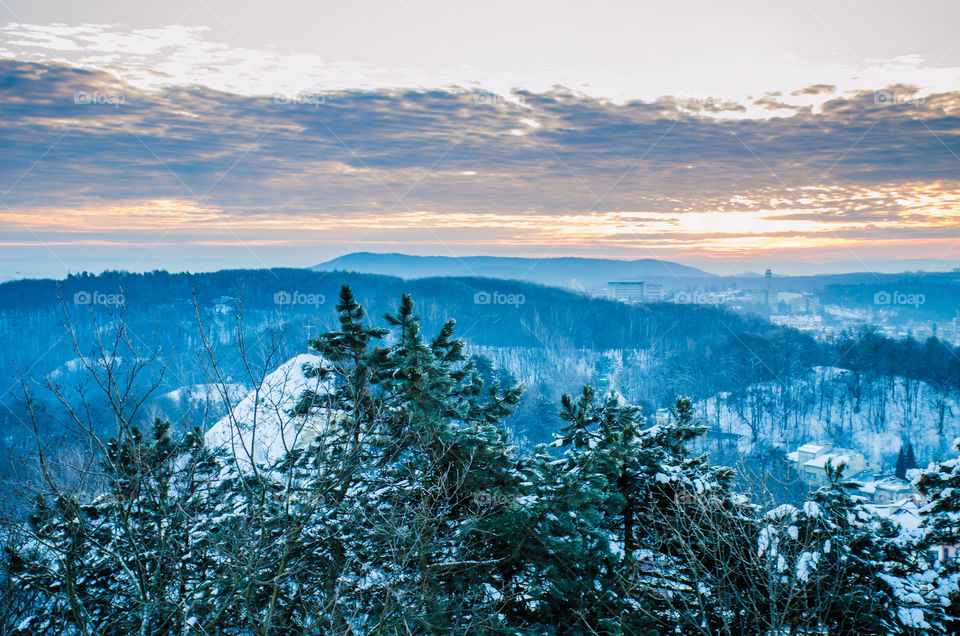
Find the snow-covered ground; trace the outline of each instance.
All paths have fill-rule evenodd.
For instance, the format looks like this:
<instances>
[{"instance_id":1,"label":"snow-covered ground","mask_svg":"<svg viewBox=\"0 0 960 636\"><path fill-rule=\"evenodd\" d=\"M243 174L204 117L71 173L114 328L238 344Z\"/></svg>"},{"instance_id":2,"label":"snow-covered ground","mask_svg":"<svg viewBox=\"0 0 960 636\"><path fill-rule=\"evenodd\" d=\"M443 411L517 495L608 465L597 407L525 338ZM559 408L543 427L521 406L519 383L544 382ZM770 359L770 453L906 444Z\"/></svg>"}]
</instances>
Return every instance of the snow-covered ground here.
<instances>
[{"instance_id":1,"label":"snow-covered ground","mask_svg":"<svg viewBox=\"0 0 960 636\"><path fill-rule=\"evenodd\" d=\"M247 394L248 387L238 383L229 383L224 386L219 384L197 384L179 388L161 395L160 399L169 401L178 406L185 401L192 406L215 403L226 403L225 398L229 399L229 404L235 404Z\"/></svg>"},{"instance_id":2,"label":"snow-covered ground","mask_svg":"<svg viewBox=\"0 0 960 636\"><path fill-rule=\"evenodd\" d=\"M563 392L579 392L581 385L595 383L599 375L605 375L612 389L619 389L615 381L615 376L626 368L634 372L644 368L649 362L651 352L643 349L577 350L562 350L526 347L497 347L468 344L464 351L469 355L480 355L490 360L493 367L506 370L519 382L529 387L539 382L546 382Z\"/></svg>"},{"instance_id":3,"label":"snow-covered ground","mask_svg":"<svg viewBox=\"0 0 960 636\"><path fill-rule=\"evenodd\" d=\"M322 428L337 420L336 413L324 410L304 416L291 415L292 411L306 390L322 395L331 391L331 381L309 376L304 372L310 368L319 368L324 358L314 354L301 354L289 360L267 375L259 386L247 393L236 405L231 412L210 428L205 435L206 443L211 446L223 448L234 454L241 463L249 463L251 459L259 464L274 461L290 450L308 444Z\"/></svg>"},{"instance_id":4,"label":"snow-covered ground","mask_svg":"<svg viewBox=\"0 0 960 636\"><path fill-rule=\"evenodd\" d=\"M816 367L802 379L788 382L771 381L752 385L745 390L730 394L719 394L695 404L697 415L712 429L740 435L743 451L756 443L784 446L790 450L805 442L828 442L858 449L873 462L880 463L895 455L905 441L911 441L919 459L930 460L947 455L952 441L960 435L960 397L955 392L946 393L927 383L900 377L869 377L836 367Z\"/></svg>"}]
</instances>

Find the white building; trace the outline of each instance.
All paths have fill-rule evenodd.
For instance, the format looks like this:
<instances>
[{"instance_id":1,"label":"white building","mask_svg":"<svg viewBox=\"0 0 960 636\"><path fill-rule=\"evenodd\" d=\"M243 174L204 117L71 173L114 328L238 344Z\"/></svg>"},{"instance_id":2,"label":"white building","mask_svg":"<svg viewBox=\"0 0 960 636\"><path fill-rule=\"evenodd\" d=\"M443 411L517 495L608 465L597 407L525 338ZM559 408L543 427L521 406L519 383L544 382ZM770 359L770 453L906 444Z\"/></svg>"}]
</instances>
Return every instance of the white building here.
<instances>
[{"instance_id":1,"label":"white building","mask_svg":"<svg viewBox=\"0 0 960 636\"><path fill-rule=\"evenodd\" d=\"M858 490L858 494L875 504L889 504L908 499L916 495L916 492L910 483L895 477L886 477L876 481L870 481L864 482Z\"/></svg>"},{"instance_id":2,"label":"white building","mask_svg":"<svg viewBox=\"0 0 960 636\"><path fill-rule=\"evenodd\" d=\"M872 464L859 452L843 449L833 449L830 444L805 444L796 451L788 454L788 459L795 462L797 471L803 481L812 486L819 486L828 483L827 468L828 463L837 469L843 464L842 476L846 479L871 480L877 472L877 467Z\"/></svg>"},{"instance_id":3,"label":"white building","mask_svg":"<svg viewBox=\"0 0 960 636\"><path fill-rule=\"evenodd\" d=\"M908 530L914 530L920 526L922 519L920 512L920 508L916 500L909 498L885 504L865 504L863 507L870 512L882 518L888 519L892 521L901 528Z\"/></svg>"},{"instance_id":4,"label":"white building","mask_svg":"<svg viewBox=\"0 0 960 636\"><path fill-rule=\"evenodd\" d=\"M649 282L644 285L643 297L646 302L662 302L665 297L665 293L664 286L659 283L649 283Z\"/></svg>"},{"instance_id":5,"label":"white building","mask_svg":"<svg viewBox=\"0 0 960 636\"><path fill-rule=\"evenodd\" d=\"M636 303L644 302L644 282L640 281L610 281L607 288L609 299L621 302Z\"/></svg>"}]
</instances>

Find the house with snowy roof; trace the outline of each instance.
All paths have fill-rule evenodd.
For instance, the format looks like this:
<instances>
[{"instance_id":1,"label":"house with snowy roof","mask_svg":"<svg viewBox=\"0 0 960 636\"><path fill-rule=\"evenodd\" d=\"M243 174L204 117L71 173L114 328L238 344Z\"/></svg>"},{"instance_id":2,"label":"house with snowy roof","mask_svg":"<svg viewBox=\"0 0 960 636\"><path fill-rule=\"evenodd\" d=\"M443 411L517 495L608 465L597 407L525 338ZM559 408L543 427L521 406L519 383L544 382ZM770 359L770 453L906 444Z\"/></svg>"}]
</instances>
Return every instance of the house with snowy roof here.
<instances>
[{"instance_id":1,"label":"house with snowy roof","mask_svg":"<svg viewBox=\"0 0 960 636\"><path fill-rule=\"evenodd\" d=\"M819 444L809 443L803 445L796 451L788 454L788 459L796 463L796 469L802 480L812 486L820 486L828 483L827 470L827 465L831 465L836 468L843 464L843 476L848 479L852 479L864 481L873 480L879 469L867 460L862 453L846 449L835 449L829 444Z\"/></svg>"},{"instance_id":2,"label":"house with snowy roof","mask_svg":"<svg viewBox=\"0 0 960 636\"><path fill-rule=\"evenodd\" d=\"M890 503L880 504L864 504L864 508L870 512L882 518L887 519L893 522L899 527L906 530L914 530L920 526L922 519L920 512L920 507L917 501L911 498L907 498L902 500Z\"/></svg>"},{"instance_id":3,"label":"house with snowy roof","mask_svg":"<svg viewBox=\"0 0 960 636\"><path fill-rule=\"evenodd\" d=\"M880 517L891 521L902 530L909 533L919 528L923 520L921 509L923 502L919 495L914 494L908 498L885 504L864 504L864 509ZM934 544L928 548L931 561L947 561L957 559L960 545L954 544Z\"/></svg>"},{"instance_id":4,"label":"house with snowy roof","mask_svg":"<svg viewBox=\"0 0 960 636\"><path fill-rule=\"evenodd\" d=\"M905 500L918 495L911 483L899 478L887 476L875 481L871 480L863 482L856 493L867 501L876 504L888 504Z\"/></svg>"}]
</instances>

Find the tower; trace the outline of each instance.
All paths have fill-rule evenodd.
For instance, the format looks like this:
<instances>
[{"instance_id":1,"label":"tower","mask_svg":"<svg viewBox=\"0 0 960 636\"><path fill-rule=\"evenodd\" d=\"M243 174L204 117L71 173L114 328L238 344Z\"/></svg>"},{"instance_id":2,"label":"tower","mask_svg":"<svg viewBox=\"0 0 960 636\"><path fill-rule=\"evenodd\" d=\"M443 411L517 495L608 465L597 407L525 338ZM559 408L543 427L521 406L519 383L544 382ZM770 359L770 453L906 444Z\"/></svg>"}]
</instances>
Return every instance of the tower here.
<instances>
[{"instance_id":1,"label":"tower","mask_svg":"<svg viewBox=\"0 0 960 636\"><path fill-rule=\"evenodd\" d=\"M765 272L765 296L767 306L772 308L775 305L772 293L772 270L768 268Z\"/></svg>"}]
</instances>

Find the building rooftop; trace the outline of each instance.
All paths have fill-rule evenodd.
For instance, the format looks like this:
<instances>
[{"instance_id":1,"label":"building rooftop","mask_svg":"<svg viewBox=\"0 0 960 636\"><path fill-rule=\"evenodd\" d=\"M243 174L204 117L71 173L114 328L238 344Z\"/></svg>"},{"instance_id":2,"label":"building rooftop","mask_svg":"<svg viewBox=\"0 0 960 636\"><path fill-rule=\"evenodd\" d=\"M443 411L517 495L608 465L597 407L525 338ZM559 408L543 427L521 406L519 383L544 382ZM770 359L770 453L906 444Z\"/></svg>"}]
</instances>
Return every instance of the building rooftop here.
<instances>
[{"instance_id":1,"label":"building rooftop","mask_svg":"<svg viewBox=\"0 0 960 636\"><path fill-rule=\"evenodd\" d=\"M916 529L920 524L922 519L919 513L919 507L913 499L908 498L900 501L888 504L865 504L864 508L882 518L888 519L892 521L902 528L907 529Z\"/></svg>"},{"instance_id":2,"label":"building rooftop","mask_svg":"<svg viewBox=\"0 0 960 636\"><path fill-rule=\"evenodd\" d=\"M804 466L818 467L823 468L829 460L833 465L835 468L841 463L845 464L849 469L853 458L848 453L825 453L804 463Z\"/></svg>"}]
</instances>

